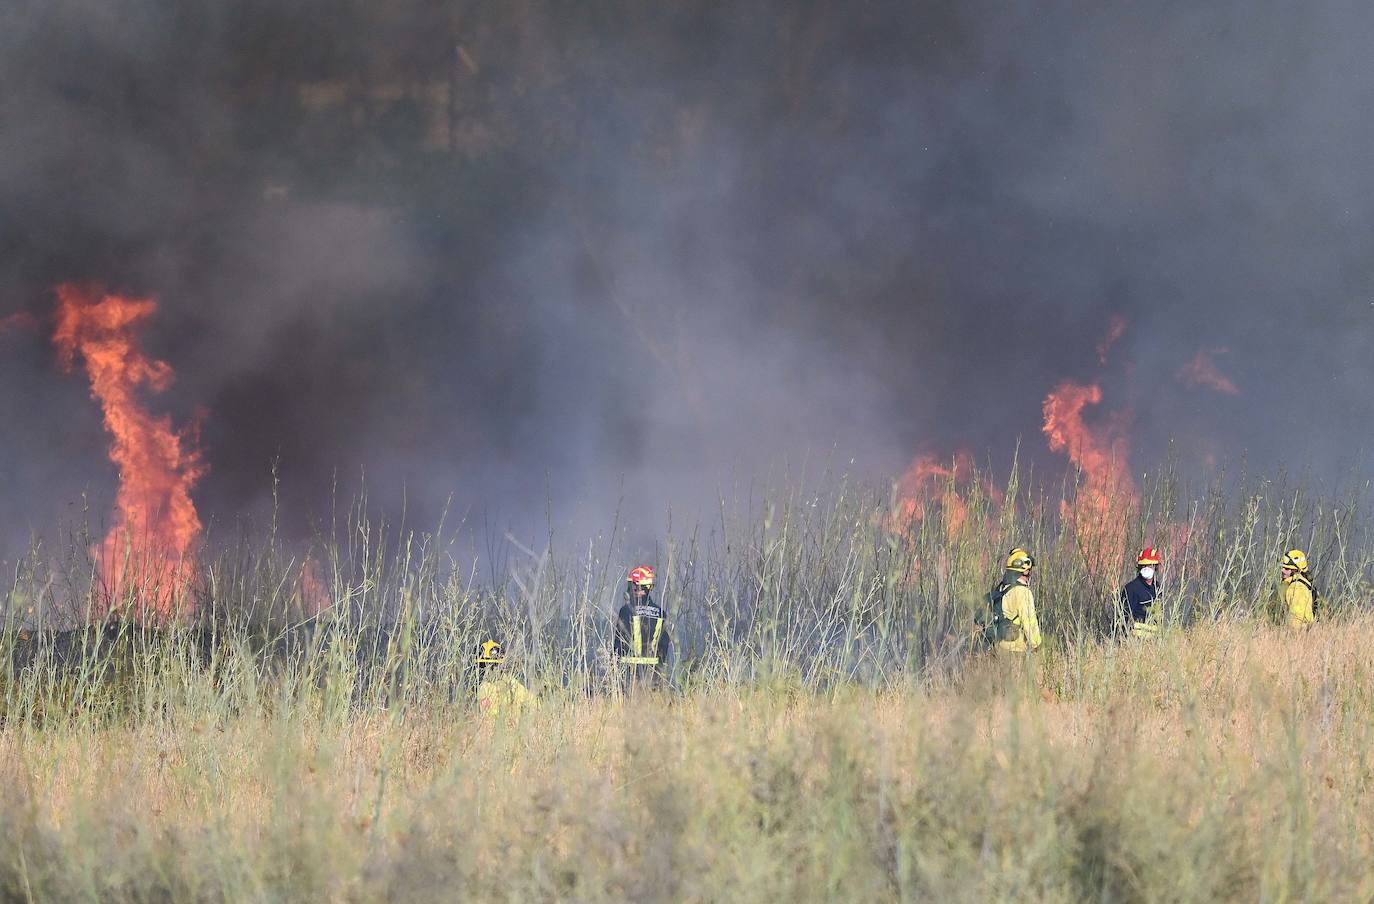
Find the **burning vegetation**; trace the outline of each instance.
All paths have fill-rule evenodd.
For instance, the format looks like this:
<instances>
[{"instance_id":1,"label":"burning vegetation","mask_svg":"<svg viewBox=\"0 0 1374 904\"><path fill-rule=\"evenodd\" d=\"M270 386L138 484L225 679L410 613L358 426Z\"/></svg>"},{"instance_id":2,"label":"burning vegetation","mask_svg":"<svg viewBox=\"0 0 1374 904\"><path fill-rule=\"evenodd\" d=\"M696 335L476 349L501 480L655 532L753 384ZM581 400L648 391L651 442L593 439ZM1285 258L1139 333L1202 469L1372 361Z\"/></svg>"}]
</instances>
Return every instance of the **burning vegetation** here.
<instances>
[{"instance_id":1,"label":"burning vegetation","mask_svg":"<svg viewBox=\"0 0 1374 904\"><path fill-rule=\"evenodd\" d=\"M64 369L84 366L111 440L109 458L118 468L119 483L111 527L91 551L98 564L91 605L97 618L119 612L165 617L184 609L194 579L202 523L191 494L208 467L191 431L175 428L169 415L152 413L145 398L165 391L176 377L170 364L145 355L137 331L157 310L156 300L111 294L91 285L63 284L56 289L57 307L53 340ZM1089 411L1103 402L1101 384L1063 380L1044 398L1042 430L1050 450L1066 455L1079 476L1072 493L1059 502L1059 517L1089 574L1108 579L1119 564L1141 493L1130 471L1129 410L1118 410L1092 420ZM988 542L1015 504L987 473L981 474L967 450L943 460L930 453L917 457L894 486L894 504L882 522L888 532L913 532L933 522L940 542L951 548L980 547L975 563L987 566ZM315 615L333 606L318 559L304 559L293 581L300 611ZM1233 392L1234 386L1217 372L1204 352L1186 369L1189 380ZM1116 316L1097 351L1101 361L1125 333L1125 320ZM919 556L908 563L908 578L921 572ZM1042 517L1041 500L1030 499L1030 515Z\"/></svg>"},{"instance_id":2,"label":"burning vegetation","mask_svg":"<svg viewBox=\"0 0 1374 904\"><path fill-rule=\"evenodd\" d=\"M1125 431L1126 416L1111 414L1102 423L1090 424L1084 418L1084 408L1100 404L1103 397L1100 385L1064 381L1048 395L1043 405L1044 421L1043 430L1051 450L1064 452L1081 474L1074 499L1061 502L1061 516L1072 526L1081 550L1096 573L1108 568L1114 571L1119 561L1129 523L1140 497L1129 470L1129 449Z\"/></svg>"},{"instance_id":3,"label":"burning vegetation","mask_svg":"<svg viewBox=\"0 0 1374 904\"><path fill-rule=\"evenodd\" d=\"M158 310L155 300L109 294L96 287L65 284L57 287L57 313L53 338L62 366L70 372L80 360L91 382L91 394L101 405L105 429L111 437L109 456L118 469L119 482L112 525L95 551L101 586L92 599L108 612L125 607L168 615L183 605L191 576L191 558L203 526L190 493L207 469L192 437L174 428L169 416L150 413L142 398L144 392L159 393L170 387L175 375L169 363L147 357L140 347L136 329Z\"/></svg>"},{"instance_id":4,"label":"burning vegetation","mask_svg":"<svg viewBox=\"0 0 1374 904\"><path fill-rule=\"evenodd\" d=\"M1080 476L1073 497L1061 500L1060 517L1071 530L1079 550L1093 573L1114 572L1124 548L1130 521L1139 503L1139 491L1130 471L1128 430L1130 419L1129 411L1112 412L1094 423L1084 413L1104 400L1100 384L1063 380L1044 398L1042 431L1051 451L1065 453ZM889 526L895 530L909 529L924 522L932 511L939 510L945 538L955 543L969 523L969 490L978 482L970 454L961 451L946 464L929 453L916 458L895 487L897 499ZM1004 496L986 478L980 486L980 493L989 500L978 526L981 534L991 534L990 520L1004 503ZM1110 350L1125 335L1126 321L1116 315L1096 353L1103 364Z\"/></svg>"},{"instance_id":5,"label":"burning vegetation","mask_svg":"<svg viewBox=\"0 0 1374 904\"><path fill-rule=\"evenodd\" d=\"M915 459L897 484L898 501L893 523L894 528L908 527L925 520L929 511L938 505L946 536L956 536L963 530L968 518L968 504L958 490L961 480L966 484L973 472L971 457L966 453L958 453L947 466L930 453Z\"/></svg>"}]
</instances>

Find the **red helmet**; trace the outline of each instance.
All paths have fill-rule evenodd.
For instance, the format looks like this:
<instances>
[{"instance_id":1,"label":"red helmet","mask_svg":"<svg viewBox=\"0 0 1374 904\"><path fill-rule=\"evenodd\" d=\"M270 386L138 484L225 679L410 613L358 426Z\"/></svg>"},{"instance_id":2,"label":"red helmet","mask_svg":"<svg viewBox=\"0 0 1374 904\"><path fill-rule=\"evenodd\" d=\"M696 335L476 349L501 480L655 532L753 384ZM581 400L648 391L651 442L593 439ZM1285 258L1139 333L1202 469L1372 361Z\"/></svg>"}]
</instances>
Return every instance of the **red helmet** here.
<instances>
[{"instance_id":1,"label":"red helmet","mask_svg":"<svg viewBox=\"0 0 1374 904\"><path fill-rule=\"evenodd\" d=\"M628 582L632 585L648 588L654 584L655 580L655 574L653 570L646 566L639 566L632 569L629 573L628 578Z\"/></svg>"},{"instance_id":2,"label":"red helmet","mask_svg":"<svg viewBox=\"0 0 1374 904\"><path fill-rule=\"evenodd\" d=\"M1161 563L1161 559L1157 550L1152 547L1147 547L1142 549L1138 557L1137 562L1138 567L1149 565L1156 566Z\"/></svg>"}]
</instances>

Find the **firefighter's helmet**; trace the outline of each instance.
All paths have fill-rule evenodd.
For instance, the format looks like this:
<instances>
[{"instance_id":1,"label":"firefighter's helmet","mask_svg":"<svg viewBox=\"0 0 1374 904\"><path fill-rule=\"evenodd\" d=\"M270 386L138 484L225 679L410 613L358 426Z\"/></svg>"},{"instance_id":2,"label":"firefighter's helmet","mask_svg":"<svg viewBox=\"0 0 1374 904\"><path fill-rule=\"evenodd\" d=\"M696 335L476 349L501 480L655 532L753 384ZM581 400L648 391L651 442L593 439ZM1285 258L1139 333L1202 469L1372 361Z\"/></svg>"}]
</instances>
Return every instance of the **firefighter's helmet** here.
<instances>
[{"instance_id":1,"label":"firefighter's helmet","mask_svg":"<svg viewBox=\"0 0 1374 904\"><path fill-rule=\"evenodd\" d=\"M1137 562L1137 567L1150 566L1157 566L1161 563L1161 559L1157 550L1152 547L1147 547L1142 549L1138 557Z\"/></svg>"},{"instance_id":2,"label":"firefighter's helmet","mask_svg":"<svg viewBox=\"0 0 1374 904\"><path fill-rule=\"evenodd\" d=\"M1028 551L1018 546L1009 552L1006 562L1006 569L1025 575L1029 573L1036 562Z\"/></svg>"},{"instance_id":3,"label":"firefighter's helmet","mask_svg":"<svg viewBox=\"0 0 1374 904\"><path fill-rule=\"evenodd\" d=\"M1309 565L1305 552L1299 549L1292 549L1285 554L1280 563L1282 568L1291 569L1304 574L1308 573Z\"/></svg>"},{"instance_id":4,"label":"firefighter's helmet","mask_svg":"<svg viewBox=\"0 0 1374 904\"><path fill-rule=\"evenodd\" d=\"M485 665L492 665L504 662L504 649L498 641L488 639L479 646L476 662Z\"/></svg>"},{"instance_id":5,"label":"firefighter's helmet","mask_svg":"<svg viewBox=\"0 0 1374 904\"><path fill-rule=\"evenodd\" d=\"M655 581L655 574L653 570L646 566L637 566L630 571L628 575L628 584L634 587L642 587L646 589L651 588Z\"/></svg>"}]
</instances>

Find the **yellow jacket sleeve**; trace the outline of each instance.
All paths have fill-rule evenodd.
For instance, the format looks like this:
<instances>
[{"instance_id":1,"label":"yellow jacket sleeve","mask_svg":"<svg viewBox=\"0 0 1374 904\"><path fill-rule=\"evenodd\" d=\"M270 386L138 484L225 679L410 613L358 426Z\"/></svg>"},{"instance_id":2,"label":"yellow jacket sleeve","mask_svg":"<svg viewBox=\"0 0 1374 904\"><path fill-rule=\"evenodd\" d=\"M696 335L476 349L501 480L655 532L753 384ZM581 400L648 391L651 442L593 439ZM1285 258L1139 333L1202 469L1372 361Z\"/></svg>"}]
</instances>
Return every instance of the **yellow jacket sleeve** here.
<instances>
[{"instance_id":1,"label":"yellow jacket sleeve","mask_svg":"<svg viewBox=\"0 0 1374 904\"><path fill-rule=\"evenodd\" d=\"M1306 629L1314 620L1313 595L1311 590L1304 582L1297 580L1289 580L1285 587L1285 598L1288 609L1288 622L1290 627L1298 629Z\"/></svg>"},{"instance_id":2,"label":"yellow jacket sleeve","mask_svg":"<svg viewBox=\"0 0 1374 904\"><path fill-rule=\"evenodd\" d=\"M1036 649L1041 645L1042 637L1035 608L1033 593L1028 586L1018 584L1007 591L1002 600L1003 615L1019 627L1019 636L999 643L999 648L1012 652L1025 652Z\"/></svg>"}]
</instances>

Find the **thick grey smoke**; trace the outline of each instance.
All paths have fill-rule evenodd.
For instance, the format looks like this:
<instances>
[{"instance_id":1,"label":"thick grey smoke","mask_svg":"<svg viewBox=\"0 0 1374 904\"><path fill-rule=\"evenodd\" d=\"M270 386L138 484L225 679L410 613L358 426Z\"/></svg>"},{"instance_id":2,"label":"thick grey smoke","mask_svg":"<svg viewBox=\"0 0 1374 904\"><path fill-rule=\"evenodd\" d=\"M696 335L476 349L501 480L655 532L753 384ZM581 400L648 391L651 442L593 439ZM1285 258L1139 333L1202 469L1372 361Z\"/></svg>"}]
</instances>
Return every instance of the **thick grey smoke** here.
<instances>
[{"instance_id":1,"label":"thick grey smoke","mask_svg":"<svg viewBox=\"0 0 1374 904\"><path fill-rule=\"evenodd\" d=\"M210 473L197 496L213 520L265 510L273 460L297 531L365 477L375 503L431 526L448 498L471 521L533 533L547 512L574 532L609 528L615 507L645 536L667 511L709 511L717 493L790 468L892 476L916 453L966 449L1004 465L1017 438L1045 467L1063 468L1038 437L1041 399L1061 378L1103 379L1107 407L1134 411L1136 470L1158 463L1172 439L1186 461L1237 461L1331 477L1362 467L1374 436L1374 265L1372 8L1359 2L1178 4L1146 10L1107 4L882 3L840 4L336 2L23 0L0 13L0 315L47 312L54 283L90 279L164 303L148 342L181 376L163 404L184 419L203 406ZM97 518L113 486L98 414L80 377L59 374L42 328L1 334L5 548L90 498ZM1216 392L1177 377L1204 350L1241 392ZM1104 367L1095 352L1116 313L1129 327Z\"/></svg>"}]
</instances>

